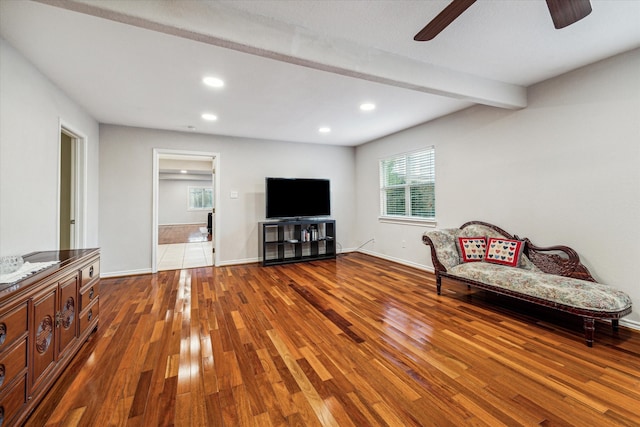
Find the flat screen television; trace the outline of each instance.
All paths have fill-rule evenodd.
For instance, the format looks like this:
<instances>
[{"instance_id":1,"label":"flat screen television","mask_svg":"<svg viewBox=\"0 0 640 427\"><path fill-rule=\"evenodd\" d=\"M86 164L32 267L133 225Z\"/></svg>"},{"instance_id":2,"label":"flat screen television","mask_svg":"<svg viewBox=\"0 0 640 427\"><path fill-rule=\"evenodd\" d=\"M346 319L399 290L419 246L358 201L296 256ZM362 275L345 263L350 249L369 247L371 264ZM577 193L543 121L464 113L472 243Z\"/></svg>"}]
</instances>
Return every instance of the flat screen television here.
<instances>
[{"instance_id":1,"label":"flat screen television","mask_svg":"<svg viewBox=\"0 0 640 427\"><path fill-rule=\"evenodd\" d=\"M288 178L279 178L267 177L265 181L266 211L266 218L292 218L315 217L330 216L331 212L330 199L330 181L326 179Z\"/></svg>"}]
</instances>

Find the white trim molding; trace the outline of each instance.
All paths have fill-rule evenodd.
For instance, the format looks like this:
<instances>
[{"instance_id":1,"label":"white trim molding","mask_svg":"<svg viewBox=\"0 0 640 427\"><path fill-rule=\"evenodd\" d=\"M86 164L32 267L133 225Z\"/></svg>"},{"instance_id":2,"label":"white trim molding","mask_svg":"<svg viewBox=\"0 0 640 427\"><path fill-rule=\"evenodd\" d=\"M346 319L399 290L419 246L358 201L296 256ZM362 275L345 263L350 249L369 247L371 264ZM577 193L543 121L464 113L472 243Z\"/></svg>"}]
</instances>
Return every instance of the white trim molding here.
<instances>
[{"instance_id":1,"label":"white trim molding","mask_svg":"<svg viewBox=\"0 0 640 427\"><path fill-rule=\"evenodd\" d=\"M212 171L215 175L214 182L214 207L220 206L220 154L215 152L207 152L171 149L153 148L153 165L152 172L153 176L152 183L152 202L153 206L152 211L152 245L151 252L152 256L151 273L157 273L157 256L159 217L159 162L162 155L192 156L207 157L212 159L213 166ZM219 246L220 240L218 239L215 244L214 265L220 265L219 255L221 251ZM220 212L217 210L214 216L213 225L214 232L219 229Z\"/></svg>"}]
</instances>

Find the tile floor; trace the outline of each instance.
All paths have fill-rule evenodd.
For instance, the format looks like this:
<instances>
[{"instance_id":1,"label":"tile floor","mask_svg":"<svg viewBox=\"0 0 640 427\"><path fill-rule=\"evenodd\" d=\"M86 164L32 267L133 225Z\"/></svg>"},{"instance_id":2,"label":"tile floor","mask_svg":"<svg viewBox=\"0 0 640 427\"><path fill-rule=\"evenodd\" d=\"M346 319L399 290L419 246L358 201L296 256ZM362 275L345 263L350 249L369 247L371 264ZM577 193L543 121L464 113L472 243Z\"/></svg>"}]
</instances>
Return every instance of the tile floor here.
<instances>
[{"instance_id":1,"label":"tile floor","mask_svg":"<svg viewBox=\"0 0 640 427\"><path fill-rule=\"evenodd\" d=\"M172 270L184 268L192 268L213 265L212 241L205 241L203 242L180 243L174 244L158 245L158 271Z\"/></svg>"}]
</instances>

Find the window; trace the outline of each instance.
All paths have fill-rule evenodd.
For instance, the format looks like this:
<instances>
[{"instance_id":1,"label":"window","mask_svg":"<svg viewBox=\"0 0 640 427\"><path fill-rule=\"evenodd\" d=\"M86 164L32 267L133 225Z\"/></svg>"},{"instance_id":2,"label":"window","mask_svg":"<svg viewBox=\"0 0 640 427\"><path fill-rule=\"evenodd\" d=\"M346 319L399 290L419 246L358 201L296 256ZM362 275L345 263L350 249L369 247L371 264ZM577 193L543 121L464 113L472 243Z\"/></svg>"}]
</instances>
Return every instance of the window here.
<instances>
[{"instance_id":1,"label":"window","mask_svg":"<svg viewBox=\"0 0 640 427\"><path fill-rule=\"evenodd\" d=\"M188 210L211 210L213 207L213 191L211 187L188 187Z\"/></svg>"},{"instance_id":2,"label":"window","mask_svg":"<svg viewBox=\"0 0 640 427\"><path fill-rule=\"evenodd\" d=\"M424 150L394 156L380 161L381 214L384 217L397 217L409 219L430 220L435 220L435 148L431 147Z\"/></svg>"}]
</instances>

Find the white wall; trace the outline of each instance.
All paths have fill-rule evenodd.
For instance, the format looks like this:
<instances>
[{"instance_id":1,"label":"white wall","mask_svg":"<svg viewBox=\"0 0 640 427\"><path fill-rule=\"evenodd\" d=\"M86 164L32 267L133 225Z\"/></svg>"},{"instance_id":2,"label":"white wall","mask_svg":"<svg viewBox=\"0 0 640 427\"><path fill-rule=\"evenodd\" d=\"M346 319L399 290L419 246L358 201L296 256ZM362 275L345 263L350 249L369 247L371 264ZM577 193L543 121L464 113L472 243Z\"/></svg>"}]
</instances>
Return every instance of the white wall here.
<instances>
[{"instance_id":1,"label":"white wall","mask_svg":"<svg viewBox=\"0 0 640 427\"><path fill-rule=\"evenodd\" d=\"M212 187L212 180L198 180L160 179L158 189L158 205L159 203L158 217L159 225L184 224L206 224L208 219L208 213L212 210L188 210L188 187Z\"/></svg>"},{"instance_id":2,"label":"white wall","mask_svg":"<svg viewBox=\"0 0 640 427\"><path fill-rule=\"evenodd\" d=\"M330 178L332 187L332 217L336 219L337 241L343 248L351 248L355 241L355 189L354 160L355 152L354 148L291 143L175 132L108 125L100 125L100 241L102 248L102 273L111 274L151 271L152 223L152 164L154 148L220 153L219 168L215 173L220 185L220 204L217 208L219 227L216 231L216 249L222 264L258 261L258 222L264 220L264 177L270 176ZM237 191L239 196L236 200L230 197L231 191Z\"/></svg>"},{"instance_id":3,"label":"white wall","mask_svg":"<svg viewBox=\"0 0 640 427\"><path fill-rule=\"evenodd\" d=\"M98 246L98 150L99 133L98 123L77 104L56 87L6 41L0 38L0 255L19 254L43 250L54 250L58 248L58 192L60 121L87 138L87 154L88 158L86 230L88 248Z\"/></svg>"},{"instance_id":4,"label":"white wall","mask_svg":"<svg viewBox=\"0 0 640 427\"><path fill-rule=\"evenodd\" d=\"M432 269L429 248L421 244L421 235L427 228L382 223L378 221L378 158L431 145L436 146L436 209L439 228L456 227L469 220L486 220L542 246L564 244L574 248L597 280L613 285L631 295L636 311L625 319L640 322L640 262L640 176L640 49L586 67L529 88L529 107L518 112L479 106L472 108L359 147L356 151L358 210L358 241L363 242L374 236L377 241L364 247L372 253ZM407 240L406 248L400 247L403 239Z\"/></svg>"}]
</instances>

